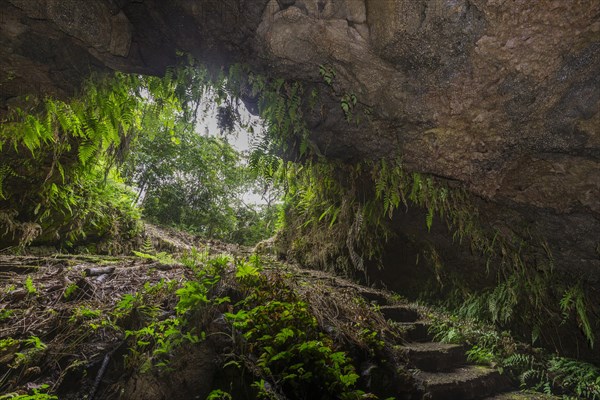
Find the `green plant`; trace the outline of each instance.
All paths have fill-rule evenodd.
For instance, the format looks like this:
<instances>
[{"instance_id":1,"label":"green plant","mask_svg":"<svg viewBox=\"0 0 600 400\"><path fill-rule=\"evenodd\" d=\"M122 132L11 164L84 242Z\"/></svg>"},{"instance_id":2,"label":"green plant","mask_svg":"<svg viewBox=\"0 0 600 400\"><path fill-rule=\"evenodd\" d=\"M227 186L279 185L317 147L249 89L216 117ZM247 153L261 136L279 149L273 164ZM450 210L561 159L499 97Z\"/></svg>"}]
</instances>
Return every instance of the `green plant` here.
<instances>
[{"instance_id":1,"label":"green plant","mask_svg":"<svg viewBox=\"0 0 600 400\"><path fill-rule=\"evenodd\" d=\"M39 337L35 336L30 336L29 338L23 341L23 343L27 345L36 350L42 350L46 349L47 345L43 343Z\"/></svg>"},{"instance_id":2,"label":"green plant","mask_svg":"<svg viewBox=\"0 0 600 400\"><path fill-rule=\"evenodd\" d=\"M10 285L6 285L3 290L4 290L4 292L8 294L16 290L16 285L14 284L8 284Z\"/></svg>"},{"instance_id":3,"label":"green plant","mask_svg":"<svg viewBox=\"0 0 600 400\"><path fill-rule=\"evenodd\" d=\"M559 357L552 357L548 362L548 374L552 379L553 385L564 387L568 389L579 398L584 398L594 400L600 399L600 368L591 364Z\"/></svg>"},{"instance_id":4,"label":"green plant","mask_svg":"<svg viewBox=\"0 0 600 400\"><path fill-rule=\"evenodd\" d=\"M141 253L148 254L152 254L156 253L156 250L154 246L150 237L146 237L143 242L142 245L139 249Z\"/></svg>"},{"instance_id":5,"label":"green plant","mask_svg":"<svg viewBox=\"0 0 600 400\"><path fill-rule=\"evenodd\" d=\"M179 67L168 70L163 78L118 74L103 80L96 76L85 86L81 96L68 102L47 98L40 102L39 108L14 109L0 129L0 195L1 219L7 226L0 239L6 241L17 238L23 247L34 240L49 241L57 237L64 246L71 247L87 237L106 239L111 252L123 252L123 242L139 232L140 210L134 205L142 203L146 217L164 224L174 224L207 236L233 239L250 245L268 236L272 230L267 223L257 230L249 222L272 217L271 206L254 208L243 203L241 195L253 185L257 175L250 173L242 161L243 157L223 139L198 135L195 130L200 104L212 100L219 104L219 110L231 110L236 102L235 90L249 82L254 88L269 88L268 100L260 110L278 120L277 128L280 132L295 127L284 120L283 115L298 112L297 108L287 106L281 88L285 88L291 101L299 105L301 87L278 81L271 84L238 65L231 66L229 73L211 78L206 69L187 58ZM249 130L252 126L241 121L237 112L232 112L227 125L239 123ZM139 189L137 195L123 185L123 179Z\"/></svg>"},{"instance_id":6,"label":"green plant","mask_svg":"<svg viewBox=\"0 0 600 400\"><path fill-rule=\"evenodd\" d=\"M176 307L177 314L183 314L191 309L199 306L209 304L208 293L209 287L205 284L210 282L208 281L201 282L197 281L188 281L184 283L183 287L176 292L179 297L179 301ZM212 283L217 281L210 281Z\"/></svg>"},{"instance_id":7,"label":"green plant","mask_svg":"<svg viewBox=\"0 0 600 400\"><path fill-rule=\"evenodd\" d=\"M10 337L7 338L1 339L0 340L0 352L4 352L20 344L20 341Z\"/></svg>"},{"instance_id":8,"label":"green plant","mask_svg":"<svg viewBox=\"0 0 600 400\"><path fill-rule=\"evenodd\" d=\"M469 361L478 364L487 365L491 364L495 358L494 354L489 350L485 348L480 347L476 345L466 352L468 362Z\"/></svg>"},{"instance_id":9,"label":"green plant","mask_svg":"<svg viewBox=\"0 0 600 400\"><path fill-rule=\"evenodd\" d=\"M259 276L261 267L259 257L255 254L253 254L250 261L245 262L243 260L236 263L236 272L235 277L242 281L257 279L256 278Z\"/></svg>"},{"instance_id":10,"label":"green plant","mask_svg":"<svg viewBox=\"0 0 600 400\"><path fill-rule=\"evenodd\" d=\"M115 309L116 312L121 313L125 313L133 309L133 308L137 301L138 297L137 295L131 294L126 294L121 297L121 298L117 303Z\"/></svg>"},{"instance_id":11,"label":"green plant","mask_svg":"<svg viewBox=\"0 0 600 400\"><path fill-rule=\"evenodd\" d=\"M571 312L575 310L577 323L584 333L589 342L591 347L593 348L594 342L594 332L588 317L585 296L582 288L579 284L566 290L560 301L560 307L563 314L563 322L567 320Z\"/></svg>"},{"instance_id":12,"label":"green plant","mask_svg":"<svg viewBox=\"0 0 600 400\"><path fill-rule=\"evenodd\" d=\"M23 351L17 352L15 354L14 362L9 366L12 368L16 368L20 366L27 365L31 364L34 360L41 356L48 346L38 337L33 335L26 339L19 342L27 347Z\"/></svg>"},{"instance_id":13,"label":"green plant","mask_svg":"<svg viewBox=\"0 0 600 400\"><path fill-rule=\"evenodd\" d=\"M298 398L305 398L315 395L328 395L328 398L353 399L374 397L355 388L359 376L346 352L336 351L334 341L319 330L316 319L310 312L307 304L299 299L282 281L276 278L267 280L263 275L256 276L249 282L245 276L240 278L240 283L246 287L249 292L245 299L236 304L236 312L224 314L235 329L243 335L244 348L249 348L253 355L242 353L242 359L250 371L258 371L253 387L258 391L258 398L272 398L277 393ZM372 336L370 332L365 332L365 336Z\"/></svg>"},{"instance_id":14,"label":"green plant","mask_svg":"<svg viewBox=\"0 0 600 400\"><path fill-rule=\"evenodd\" d=\"M199 272L210 258L210 252L208 248L202 251L194 247L188 251L184 251L182 255L179 258L179 260L184 266L197 273Z\"/></svg>"},{"instance_id":15,"label":"green plant","mask_svg":"<svg viewBox=\"0 0 600 400\"><path fill-rule=\"evenodd\" d=\"M29 295L33 295L37 294L37 289L33 281L32 277L28 275L24 283L24 286L26 290Z\"/></svg>"},{"instance_id":16,"label":"green plant","mask_svg":"<svg viewBox=\"0 0 600 400\"><path fill-rule=\"evenodd\" d=\"M272 87L269 81L251 76L248 81L255 84L256 92L269 92L264 98L264 119L271 122L266 140L271 140L257 148L251 163L258 166L271 180L281 182L286 191L283 210L280 219L283 229L278 238L291 256L306 266L340 270L349 274L364 270L366 259L376 260L380 257L382 245L391 233L384 217L391 218L399 207L417 207L425 210L424 225L430 232L436 223L445 225L458 245L468 245L472 253L485 259L485 273L496 283L478 293L471 282L452 275L451 269L445 268L442 254L426 241L418 244L422 249L421 255L433 271L433 294L453 292L452 303L475 317L503 325L523 326L532 332L532 340L548 340L548 324L560 323L554 317L559 306L548 287L557 287L553 273L553 260L550 248L543 238L525 229L521 232L491 227L480 218L477 198L465 190L436 177L406 170L400 158L375 160L355 165L323 161L322 153L311 142L302 127L293 129L289 126L303 126L297 117L305 105L296 95L304 90L293 83L275 80ZM574 318L592 345L595 328L589 321L593 306L585 292L577 308L574 300L568 318ZM285 163L273 155L283 151L293 154L288 147L299 143L300 157L309 149L314 157L300 164ZM361 103L350 92L340 92L341 107L346 115ZM335 72L331 66L321 65L318 72L333 91ZM232 82L244 81L238 74Z\"/></svg>"},{"instance_id":17,"label":"green plant","mask_svg":"<svg viewBox=\"0 0 600 400\"><path fill-rule=\"evenodd\" d=\"M66 244L73 244L75 240L90 234L105 234L120 226L124 231L134 228L132 221L135 216L129 201L123 199L124 192L112 167L125 149L126 136L136 129L143 100L130 89L143 83L138 77L117 74L112 80L87 85L83 97L68 103L49 98L40 102L39 113L29 109L16 109L1 126L0 133L0 150L4 162L10 170L10 174L3 173L2 206L17 210L20 220L14 219L9 232L18 237L21 245L26 245L35 239L45 240L57 236Z\"/></svg>"},{"instance_id":18,"label":"green plant","mask_svg":"<svg viewBox=\"0 0 600 400\"><path fill-rule=\"evenodd\" d=\"M168 357L173 350L179 346L185 341L192 343L196 343L204 338L204 334L199 336L190 331L183 333L182 328L186 321L180 318L175 317L160 321L153 321L142 328L137 330L125 330L126 338L132 337L135 344L131 351L139 356L143 352L147 352L152 365L164 368L168 367Z\"/></svg>"},{"instance_id":19,"label":"green plant","mask_svg":"<svg viewBox=\"0 0 600 400\"><path fill-rule=\"evenodd\" d=\"M165 126L161 129L158 121L153 123L145 122L157 127L158 131L139 137L133 146L132 151L124 166L124 175L129 183L139 188L138 195L146 218L162 225L172 225L211 238L230 239L237 228L238 221L238 209L242 208L241 197L252 177L247 174L242 163L242 156L226 142L218 138L203 136L196 132L190 121L177 121L173 127Z\"/></svg>"},{"instance_id":20,"label":"green plant","mask_svg":"<svg viewBox=\"0 0 600 400\"><path fill-rule=\"evenodd\" d=\"M45 393L49 386L50 385L44 384L38 387L33 389L31 394L25 394L11 393L0 395L0 400L58 400L57 396Z\"/></svg>"},{"instance_id":21,"label":"green plant","mask_svg":"<svg viewBox=\"0 0 600 400\"><path fill-rule=\"evenodd\" d=\"M326 65L320 65L319 68L319 73L327 85L331 86L336 75L336 73L332 66Z\"/></svg>"},{"instance_id":22,"label":"green plant","mask_svg":"<svg viewBox=\"0 0 600 400\"><path fill-rule=\"evenodd\" d=\"M14 315L14 310L4 308L0 310L0 321L3 321L9 319Z\"/></svg>"},{"instance_id":23,"label":"green plant","mask_svg":"<svg viewBox=\"0 0 600 400\"><path fill-rule=\"evenodd\" d=\"M588 399L593 400L600 399L600 368L580 361L554 356L547 357L538 355L516 353L504 359L503 364L505 368L510 368L518 377L523 387L532 387L547 394L562 393L564 399Z\"/></svg>"},{"instance_id":24,"label":"green plant","mask_svg":"<svg viewBox=\"0 0 600 400\"><path fill-rule=\"evenodd\" d=\"M133 253L137 257L150 260L157 261L163 264L168 264L166 265L177 263L173 256L166 252L159 252L154 254L150 254L139 251L134 250Z\"/></svg>"},{"instance_id":25,"label":"green plant","mask_svg":"<svg viewBox=\"0 0 600 400\"><path fill-rule=\"evenodd\" d=\"M63 294L63 298L66 300L68 300L71 296L73 294L79 289L78 285L74 282L70 282L65 289Z\"/></svg>"},{"instance_id":26,"label":"green plant","mask_svg":"<svg viewBox=\"0 0 600 400\"><path fill-rule=\"evenodd\" d=\"M232 257L227 254L220 254L215 256L211 257L206 261L206 265L203 271L200 272L200 275L208 275L213 274L217 275L223 272L228 266L232 261Z\"/></svg>"},{"instance_id":27,"label":"green plant","mask_svg":"<svg viewBox=\"0 0 600 400\"><path fill-rule=\"evenodd\" d=\"M210 292L221 280L220 274L227 266L232 258L227 255L218 255L210 258L207 253L191 252L192 257L187 262L192 265L196 275L195 279L184 281L181 286L177 285L177 281L161 281L155 285L145 284L144 290L135 294L125 295L117 304L115 308L115 315L121 318L127 315L137 314L140 321L140 327L136 329L129 329L125 331L125 337L131 340L130 352L127 358L128 365L138 367L145 371L153 367L168 369L170 357L173 351L185 343L195 344L205 339L206 334L193 324L188 323L192 320L197 321L197 316L214 305L218 305L229 301L228 297L210 297ZM161 296L169 296L174 294L176 301L174 307L176 314L166 319L158 319L159 308L155 303L160 303Z\"/></svg>"},{"instance_id":28,"label":"green plant","mask_svg":"<svg viewBox=\"0 0 600 400\"><path fill-rule=\"evenodd\" d=\"M207 400L233 400L233 397L228 393L224 391L219 389L215 389L210 392L206 399Z\"/></svg>"},{"instance_id":29,"label":"green plant","mask_svg":"<svg viewBox=\"0 0 600 400\"><path fill-rule=\"evenodd\" d=\"M74 308L68 322L75 323L80 322L84 320L89 320L97 318L101 316L102 311L97 309L92 309L84 305L81 305Z\"/></svg>"},{"instance_id":30,"label":"green plant","mask_svg":"<svg viewBox=\"0 0 600 400\"><path fill-rule=\"evenodd\" d=\"M357 184L364 179L366 164L354 167L337 163L321 161L302 165L288 164L286 174L288 188L284 202L282 241L288 245L288 252L296 257L304 265L326 269L334 269L348 274L364 272L366 260L380 261L381 252L390 231L384 219L380 204L374 200L362 201L361 187ZM345 176L345 181L340 181L339 175Z\"/></svg>"},{"instance_id":31,"label":"green plant","mask_svg":"<svg viewBox=\"0 0 600 400\"><path fill-rule=\"evenodd\" d=\"M550 354L540 349L532 349L518 343L506 332L501 333L491 326L455 315L432 313L432 324L430 330L437 340L460 344L468 344L472 347L467 352L468 360L475 363L496 365L503 372L511 375L517 379L523 388L529 388L548 394L562 394L564 399L600 399L600 369L587 363Z\"/></svg>"},{"instance_id":32,"label":"green plant","mask_svg":"<svg viewBox=\"0 0 600 400\"><path fill-rule=\"evenodd\" d=\"M353 110L357 104L357 98L355 94L353 93L347 93L342 96L341 100L340 105L347 121L350 122L350 121L352 117Z\"/></svg>"}]
</instances>

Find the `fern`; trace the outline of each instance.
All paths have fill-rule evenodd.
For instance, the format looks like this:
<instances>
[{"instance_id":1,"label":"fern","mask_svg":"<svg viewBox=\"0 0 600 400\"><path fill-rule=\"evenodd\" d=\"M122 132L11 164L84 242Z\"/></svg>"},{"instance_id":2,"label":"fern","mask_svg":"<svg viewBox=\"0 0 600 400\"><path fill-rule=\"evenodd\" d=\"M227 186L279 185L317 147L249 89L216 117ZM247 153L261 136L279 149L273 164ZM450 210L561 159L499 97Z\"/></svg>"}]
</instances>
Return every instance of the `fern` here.
<instances>
[{"instance_id":1,"label":"fern","mask_svg":"<svg viewBox=\"0 0 600 400\"><path fill-rule=\"evenodd\" d=\"M430 232L433 221L434 213L435 211L432 206L428 210L426 218L426 225L428 230Z\"/></svg>"},{"instance_id":2,"label":"fern","mask_svg":"<svg viewBox=\"0 0 600 400\"><path fill-rule=\"evenodd\" d=\"M107 177L114 169L115 159L124 154L123 137L139 129L141 111L150 96L160 97L158 90L166 90L160 85L155 85L159 78L144 78L143 82L135 76L116 74L113 79L87 86L82 97L67 103L49 98L41 102L41 113L29 114L17 109L9 118L10 122L0 126L0 142L11 141L13 149L2 147L2 170L0 174L0 199L9 200L9 207L19 209L19 215L33 215L36 219L30 223L40 225L45 235L64 236L71 242L76 237L84 237L87 230L111 230L117 232L115 227L120 224L116 219L128 214L131 210L130 204L125 206L117 196L110 200L122 207L120 217L112 209L110 219L106 213L109 199L93 198L103 204L93 204L89 196L91 192L99 192L108 182ZM165 103L173 108L162 108L162 113L174 113L179 111L179 105L167 91ZM148 88L142 97L139 85ZM9 177L13 178L8 189L5 181ZM19 175L8 173L9 169L13 171L19 171ZM113 187L113 193L124 193Z\"/></svg>"},{"instance_id":3,"label":"fern","mask_svg":"<svg viewBox=\"0 0 600 400\"><path fill-rule=\"evenodd\" d=\"M155 254L156 250L154 246L150 237L146 237L143 242L141 247L140 248L140 253L151 254Z\"/></svg>"},{"instance_id":4,"label":"fern","mask_svg":"<svg viewBox=\"0 0 600 400\"><path fill-rule=\"evenodd\" d=\"M548 364L548 372L554 376L553 380L562 386L568 388L581 398L594 399L592 400L600 399L600 368L593 365L575 360L571 360L559 357L553 357Z\"/></svg>"},{"instance_id":5,"label":"fern","mask_svg":"<svg viewBox=\"0 0 600 400\"><path fill-rule=\"evenodd\" d=\"M242 261L237 263L236 272L235 276L242 281L247 281L255 278L260 275L260 264L258 263L244 262Z\"/></svg>"},{"instance_id":6,"label":"fern","mask_svg":"<svg viewBox=\"0 0 600 400\"><path fill-rule=\"evenodd\" d=\"M3 188L5 180L9 177L14 177L18 176L10 166L5 164L1 164L3 165L0 165L0 199L6 199L5 192L4 194Z\"/></svg>"},{"instance_id":7,"label":"fern","mask_svg":"<svg viewBox=\"0 0 600 400\"><path fill-rule=\"evenodd\" d=\"M595 335L587 314L587 309L584 292L581 285L575 285L565 291L560 301L560 305L563 315L563 322L567 320L574 309L577 322L589 342L592 348L594 344Z\"/></svg>"},{"instance_id":8,"label":"fern","mask_svg":"<svg viewBox=\"0 0 600 400\"><path fill-rule=\"evenodd\" d=\"M414 173L413 172L412 179L413 179L411 193L410 191L409 198L413 203L417 204L421 204L423 199L422 194L422 179L420 174Z\"/></svg>"},{"instance_id":9,"label":"fern","mask_svg":"<svg viewBox=\"0 0 600 400\"><path fill-rule=\"evenodd\" d=\"M532 355L519 353L515 353L503 360L503 365L507 367L523 369L531 369L534 363L534 358Z\"/></svg>"},{"instance_id":10,"label":"fern","mask_svg":"<svg viewBox=\"0 0 600 400\"><path fill-rule=\"evenodd\" d=\"M468 361L483 365L489 365L495 358L493 353L489 350L476 345L466 352L467 358Z\"/></svg>"},{"instance_id":11,"label":"fern","mask_svg":"<svg viewBox=\"0 0 600 400\"><path fill-rule=\"evenodd\" d=\"M83 143L79 146L79 150L78 154L80 162L84 165L87 164L90 159L94 156L98 149L98 147L97 143L92 142L88 141Z\"/></svg>"}]
</instances>

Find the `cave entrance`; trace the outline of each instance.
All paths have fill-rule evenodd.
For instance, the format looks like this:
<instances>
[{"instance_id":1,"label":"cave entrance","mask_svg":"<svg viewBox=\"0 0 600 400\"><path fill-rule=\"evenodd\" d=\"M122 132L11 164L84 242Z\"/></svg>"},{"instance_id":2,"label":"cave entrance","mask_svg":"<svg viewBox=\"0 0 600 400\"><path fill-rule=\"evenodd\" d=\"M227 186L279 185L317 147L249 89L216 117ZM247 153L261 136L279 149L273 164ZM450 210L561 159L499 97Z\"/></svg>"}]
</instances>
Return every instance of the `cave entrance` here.
<instances>
[{"instance_id":1,"label":"cave entrance","mask_svg":"<svg viewBox=\"0 0 600 400\"><path fill-rule=\"evenodd\" d=\"M138 235L140 213L147 221L177 228L205 237L251 246L273 234L281 196L274 183L254 168L264 153L266 123L250 112L234 89L231 76L211 76L202 66L191 65L168 70L163 78L121 73L91 79L78 96L68 101L51 98L24 98L5 119L0 137L2 160L0 171L0 214L9 228L0 238L1 247L24 247L31 244L56 246L71 250L98 251L97 241L109 242L102 250L117 253L128 252L126 243Z\"/></svg>"}]
</instances>

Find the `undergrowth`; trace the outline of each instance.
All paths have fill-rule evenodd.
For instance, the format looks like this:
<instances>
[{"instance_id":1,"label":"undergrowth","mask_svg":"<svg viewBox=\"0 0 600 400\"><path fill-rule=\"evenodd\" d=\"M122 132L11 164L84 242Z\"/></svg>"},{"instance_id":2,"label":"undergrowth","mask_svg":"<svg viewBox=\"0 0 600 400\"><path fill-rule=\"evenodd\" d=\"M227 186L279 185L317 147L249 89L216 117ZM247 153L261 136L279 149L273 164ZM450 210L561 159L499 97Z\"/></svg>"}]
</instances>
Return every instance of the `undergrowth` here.
<instances>
[{"instance_id":1,"label":"undergrowth","mask_svg":"<svg viewBox=\"0 0 600 400\"><path fill-rule=\"evenodd\" d=\"M29 109L14 109L0 127L0 151L2 155L0 166L0 212L7 223L2 239L25 247L35 239L56 242L71 246L78 240L90 236L100 237L110 235L126 239L137 233L139 213L133 206L133 195L123 185L113 166L121 160L131 137L139 129L145 104L140 88L153 86L153 94L160 98L171 99L166 85L147 84L152 78L143 79L132 75L117 74L111 79L88 84L82 95L69 103L49 98L32 103Z\"/></svg>"},{"instance_id":2,"label":"undergrowth","mask_svg":"<svg viewBox=\"0 0 600 400\"><path fill-rule=\"evenodd\" d=\"M554 271L554 262L547 243L528 232L528 241L512 233L485 225L481 221L476 204L466 191L449 185L439 179L405 171L400 160L364 162L354 166L322 161L301 165L289 164L282 168L287 176L287 188L284 205L283 226L278 238L281 246L288 249L288 254L309 267L342 272L349 275L366 272L367 263L375 264L381 259L385 243L393 233L390 222L396 212L413 207L426 210L423 225L430 231L434 223L444 224L458 246L464 246L485 261L484 268L481 274L496 285L477 289L471 286L472 281L456 275L443 266L444 259L424 237L419 244L422 257L433 272L433 298L443 292L447 297L449 305L453 305L467 317L485 320L503 326L520 326L532 333L532 343L541 339L550 344L553 338L547 326L557 327L566 322L578 326L592 349L594 344L595 332L600 326L594 324L594 304L583 284L560 282Z\"/></svg>"},{"instance_id":3,"label":"undergrowth","mask_svg":"<svg viewBox=\"0 0 600 400\"><path fill-rule=\"evenodd\" d=\"M590 293L581 282L568 285L555 275L552 251L544 238L526 228L520 229L485 222L479 212L479 200L465 190L436 177L405 169L400 154L387 159L371 160L350 164L327 159L310 140L302 115L311 111L321 101L315 90L310 93L296 82L258 80L246 69L241 67L230 70L230 82L241 87L248 84L267 106L259 109L269 128L265 141L255 149L252 160L273 180L281 182L285 189L284 206L281 221L282 230L278 236L280 247L288 250L288 254L307 266L353 275L365 273L367 264L378 264L386 241L392 236L390 222L396 213L413 207L425 210L424 226L430 231L434 224L443 224L456 244L464 247L483 260L482 276L489 277L492 287L474 288L444 268L444 258L426 237L420 239L421 256L431 267L437 287L434 295L450 294L451 302L469 313L471 317L484 319L502 326L524 326L533 333L533 342L541 338L550 343L553 339L547 328L568 322L581 330L590 347L594 347L595 333L600 327L594 320L597 310ZM327 90L337 98L349 124L360 123L355 116L358 104L365 109L364 129L370 129L370 112L353 93L340 85L332 66L322 64L318 70ZM283 148L286 158L302 162L286 162L277 157ZM276 88L265 95L259 93L268 88ZM295 146L296 153L290 153L290 144Z\"/></svg>"},{"instance_id":4,"label":"undergrowth","mask_svg":"<svg viewBox=\"0 0 600 400\"><path fill-rule=\"evenodd\" d=\"M127 331L127 336L135 339L131 355L145 354L144 368L168 368L165 357L173 353L173 346L180 346L183 338L192 344L208 339L201 321L209 321L202 315L213 315L216 310L230 310L223 315L231 327L230 339L233 345L233 352L225 356L223 368L245 371L253 377L250 385L256 398L273 399L283 398L300 399L316 396L320 398L362 399L378 397L359 388L359 375L356 368L356 362L345 349L362 349L367 357L375 357L375 352L383 350L384 343L374 324L364 317L364 322L354 321L340 322L323 315L328 307L316 302L319 298L313 290L310 300L304 298L293 278L281 270L281 265L271 265L255 254L245 258L234 258L228 255L209 256L207 252L192 250L179 260L195 272L195 278L185 282L175 292L178 298L174 320L181 322L154 321L134 331ZM242 300L235 302L216 286L230 287L234 284L235 297ZM220 388L214 390L208 398L228 398L228 393ZM334 336L332 331L326 332L323 328L324 323L333 324L339 329ZM357 310L367 309L366 305L350 305ZM348 308L344 308L345 312L355 312ZM161 328L167 322L168 328Z\"/></svg>"},{"instance_id":5,"label":"undergrowth","mask_svg":"<svg viewBox=\"0 0 600 400\"><path fill-rule=\"evenodd\" d=\"M256 253L245 259L235 260L235 278L240 300L232 305L229 312L225 313L225 319L231 324L234 352L224 360L224 367L240 371L248 371L253 378L251 384L257 399L301 399L313 397L328 399L375 399L380 398L360 388L356 357L361 353L365 357L374 357L380 362L384 361L381 356L385 345L378 330L384 325L356 314L352 317L344 314L361 312L369 308L362 304L331 305L323 303L325 295L314 285L312 290L306 290L304 284L283 270L281 265L268 263ZM333 307L338 307L336 316L330 316L328 310ZM226 395L219 389L213 392L214 397Z\"/></svg>"},{"instance_id":6,"label":"undergrowth","mask_svg":"<svg viewBox=\"0 0 600 400\"><path fill-rule=\"evenodd\" d=\"M377 398L355 388L359 377L348 355L337 347L333 340L321 331L307 304L303 301L287 286L282 278L276 275L267 277L260 274L260 264L252 265L241 263L238 267L237 275L247 296L234 307L238 311L226 314L226 318L233 324L233 328L244 337L236 342L240 350L240 361L236 358L232 362L239 363L254 371L258 378L252 385L257 391L258 398L276 399L280 396L299 398L321 397L346 399Z\"/></svg>"}]
</instances>

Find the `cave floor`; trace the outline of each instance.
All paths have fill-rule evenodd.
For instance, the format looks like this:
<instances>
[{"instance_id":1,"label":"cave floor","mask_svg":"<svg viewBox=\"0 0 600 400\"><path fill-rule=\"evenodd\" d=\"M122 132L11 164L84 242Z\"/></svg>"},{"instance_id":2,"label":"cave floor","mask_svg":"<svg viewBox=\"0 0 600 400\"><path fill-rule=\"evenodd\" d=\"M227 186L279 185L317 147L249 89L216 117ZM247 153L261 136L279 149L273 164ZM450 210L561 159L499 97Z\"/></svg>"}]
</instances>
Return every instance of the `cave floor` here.
<instances>
[{"instance_id":1,"label":"cave floor","mask_svg":"<svg viewBox=\"0 0 600 400\"><path fill-rule=\"evenodd\" d=\"M120 315L116 312L126 299L137 301L136 295L167 282L180 287L185 282L194 279L194 271L162 252L160 257L139 253L135 256L118 256L70 254L22 255L0 255L0 393L17 396L33 392L56 394L62 399L138 399L186 398L191 393L205 393L211 382L189 387L184 381L202 381L203 367L188 363L175 363L176 368L197 369L169 376L175 384L165 386L160 379L152 382L140 381L140 370L128 366L133 357L127 332L137 323L132 313ZM286 280L313 307L317 319L324 330L334 330L352 338L352 330L357 321L367 321L379 331L387 355L401 375L374 372L369 366L361 371L363 385L371 390L400 399L544 399L543 395L518 392L513 382L492 367L471 365L466 359L464 346L434 342L429 332L428 309L405 302L398 295L362 286L325 272L302 269L294 265L278 264L262 271ZM251 250L216 242L193 243L189 236L174 237L151 227L155 247L187 251L194 245L202 246L212 254L228 253L238 257L247 256ZM156 292L153 312L171 314L176 304L168 295ZM173 386L186 387L187 392L178 392ZM349 352L358 353L357 349L349 348Z\"/></svg>"}]
</instances>

